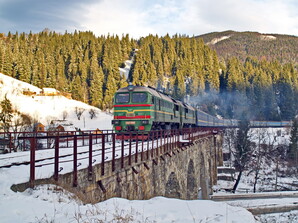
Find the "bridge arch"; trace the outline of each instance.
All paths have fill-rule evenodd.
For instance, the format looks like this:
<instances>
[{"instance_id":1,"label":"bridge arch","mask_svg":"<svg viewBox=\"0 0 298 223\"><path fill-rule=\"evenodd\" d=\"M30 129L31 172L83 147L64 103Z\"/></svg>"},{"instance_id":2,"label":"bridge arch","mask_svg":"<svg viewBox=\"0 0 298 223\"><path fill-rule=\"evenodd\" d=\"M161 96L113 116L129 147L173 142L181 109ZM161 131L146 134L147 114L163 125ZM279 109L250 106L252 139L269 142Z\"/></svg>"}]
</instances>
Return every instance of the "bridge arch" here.
<instances>
[{"instance_id":1,"label":"bridge arch","mask_svg":"<svg viewBox=\"0 0 298 223\"><path fill-rule=\"evenodd\" d=\"M193 199L197 199L197 197L198 191L196 191L198 188L198 180L199 176L198 173L199 171L196 172L195 169L195 167L193 159L190 159L188 164L187 173L187 199L189 200Z\"/></svg>"},{"instance_id":2,"label":"bridge arch","mask_svg":"<svg viewBox=\"0 0 298 223\"><path fill-rule=\"evenodd\" d=\"M178 180L177 176L175 172L171 172L167 180L165 187L165 195L166 197L175 198L181 198L181 189L180 184Z\"/></svg>"}]
</instances>

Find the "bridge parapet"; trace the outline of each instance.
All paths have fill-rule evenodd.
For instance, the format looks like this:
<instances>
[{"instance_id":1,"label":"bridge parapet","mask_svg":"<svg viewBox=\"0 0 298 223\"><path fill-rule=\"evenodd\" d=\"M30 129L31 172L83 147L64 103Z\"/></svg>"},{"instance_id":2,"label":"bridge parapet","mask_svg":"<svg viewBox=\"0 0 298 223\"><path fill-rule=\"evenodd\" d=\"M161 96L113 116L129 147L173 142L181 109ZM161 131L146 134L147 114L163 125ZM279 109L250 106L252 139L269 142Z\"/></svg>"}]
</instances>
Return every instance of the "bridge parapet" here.
<instances>
[{"instance_id":1,"label":"bridge parapet","mask_svg":"<svg viewBox=\"0 0 298 223\"><path fill-rule=\"evenodd\" d=\"M211 186L216 183L217 166L222 160L221 152L222 138L221 134L212 130L192 129L186 129L181 132L177 130L169 131L157 131L151 132L151 140L130 140L126 141L122 140L116 140L115 133L100 134L100 145L95 148L92 143L92 139L95 135L89 135L89 144L86 151L78 151L78 137L73 135L73 152L71 161L73 168L69 173L61 174L61 167L65 161L63 156L59 155L59 138L55 137L55 155L52 162L54 173L52 177L47 179L35 179L35 167L42 167L42 164L38 164L34 154L35 138L31 138L31 168L30 185L33 186L38 184L51 183L59 185L76 194L86 203L93 203L105 200L112 197L121 197L129 199L148 199L155 196L162 196L185 199L197 199L201 193L201 198L208 199L211 192ZM85 156L86 164L83 164L83 156Z\"/></svg>"}]
</instances>

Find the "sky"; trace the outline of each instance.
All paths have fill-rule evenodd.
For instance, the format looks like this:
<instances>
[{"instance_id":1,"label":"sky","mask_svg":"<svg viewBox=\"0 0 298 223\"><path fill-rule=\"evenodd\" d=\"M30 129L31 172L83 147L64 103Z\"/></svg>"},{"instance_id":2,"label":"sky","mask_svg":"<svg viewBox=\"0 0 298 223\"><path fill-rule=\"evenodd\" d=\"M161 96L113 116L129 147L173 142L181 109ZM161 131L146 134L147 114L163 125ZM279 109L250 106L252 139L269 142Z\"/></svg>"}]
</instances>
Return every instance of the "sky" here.
<instances>
[{"instance_id":1,"label":"sky","mask_svg":"<svg viewBox=\"0 0 298 223\"><path fill-rule=\"evenodd\" d=\"M47 28L53 31L61 33L79 31L92 31L96 36L105 35L112 35L116 34L119 36L129 34L130 37L137 38L143 37L149 34L163 36L167 34L171 35L178 34L192 36L200 35L212 32L218 32L227 30L242 31L256 31L262 33L281 34L285 34L298 36L298 1L294 0L149 0L83 0L0 0L0 33L30 32L37 33Z\"/></svg>"}]
</instances>

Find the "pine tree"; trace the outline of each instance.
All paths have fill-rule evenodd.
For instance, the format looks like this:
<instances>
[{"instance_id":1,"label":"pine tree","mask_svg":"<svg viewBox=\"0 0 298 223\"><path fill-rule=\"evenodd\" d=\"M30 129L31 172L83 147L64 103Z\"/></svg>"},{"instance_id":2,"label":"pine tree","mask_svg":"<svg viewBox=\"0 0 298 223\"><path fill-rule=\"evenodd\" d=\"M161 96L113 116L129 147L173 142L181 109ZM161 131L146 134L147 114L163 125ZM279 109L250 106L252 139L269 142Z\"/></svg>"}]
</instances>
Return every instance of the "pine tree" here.
<instances>
[{"instance_id":1,"label":"pine tree","mask_svg":"<svg viewBox=\"0 0 298 223\"><path fill-rule=\"evenodd\" d=\"M103 94L103 82L104 76L101 67L99 68L97 64L92 64L91 67L91 73L92 79L90 80L89 97L89 101L91 105L102 108Z\"/></svg>"},{"instance_id":2,"label":"pine tree","mask_svg":"<svg viewBox=\"0 0 298 223\"><path fill-rule=\"evenodd\" d=\"M239 124L239 128L237 132L237 137L235 145L235 151L234 155L235 159L235 163L234 165L236 169L239 173L235 182L233 189L232 189L234 193L235 193L241 178L243 172L246 168L248 163L251 156L251 145L248 134L250 128L249 125L249 121L245 118L245 114L240 121Z\"/></svg>"},{"instance_id":3,"label":"pine tree","mask_svg":"<svg viewBox=\"0 0 298 223\"><path fill-rule=\"evenodd\" d=\"M295 118L292 123L292 125L290 137L289 151L288 154L289 158L293 160L295 162L295 166L297 166L298 164L298 119L296 118Z\"/></svg>"},{"instance_id":4,"label":"pine tree","mask_svg":"<svg viewBox=\"0 0 298 223\"><path fill-rule=\"evenodd\" d=\"M287 83L283 80L280 80L278 84L277 85L278 93L277 102L278 100L278 105L280 109L281 116L281 120L290 120L294 117L295 113L295 108L294 93L289 83Z\"/></svg>"},{"instance_id":5,"label":"pine tree","mask_svg":"<svg viewBox=\"0 0 298 223\"><path fill-rule=\"evenodd\" d=\"M83 90L84 90L82 86L83 86L81 79L79 75L78 74L72 82L71 85L71 90L72 98L76 100L82 100L83 98L84 93Z\"/></svg>"},{"instance_id":6,"label":"pine tree","mask_svg":"<svg viewBox=\"0 0 298 223\"><path fill-rule=\"evenodd\" d=\"M4 100L0 102L0 107L1 111L0 116L0 129L3 129L5 133L6 132L9 132L10 126L11 128L11 123L13 115L12 114L13 112L12 105L9 99L5 96Z\"/></svg>"},{"instance_id":7,"label":"pine tree","mask_svg":"<svg viewBox=\"0 0 298 223\"><path fill-rule=\"evenodd\" d=\"M114 93L115 93L117 89L117 85L113 76L113 74L110 74L107 79L105 92L104 93L104 97L103 104L102 106L104 110L109 109L111 109L113 105L113 101Z\"/></svg>"},{"instance_id":8,"label":"pine tree","mask_svg":"<svg viewBox=\"0 0 298 223\"><path fill-rule=\"evenodd\" d=\"M56 76L56 86L55 84L56 89L60 90L61 91L65 91L69 90L69 86L68 86L66 77L65 76L65 64L63 58L59 53L57 56L56 54L57 59L56 66L56 72L55 70Z\"/></svg>"},{"instance_id":9,"label":"pine tree","mask_svg":"<svg viewBox=\"0 0 298 223\"><path fill-rule=\"evenodd\" d=\"M227 84L227 88L229 91L233 91L238 90L242 91L244 88L243 82L244 78L242 70L242 66L237 58L231 58L228 62L226 74L226 77L225 77Z\"/></svg>"}]
</instances>

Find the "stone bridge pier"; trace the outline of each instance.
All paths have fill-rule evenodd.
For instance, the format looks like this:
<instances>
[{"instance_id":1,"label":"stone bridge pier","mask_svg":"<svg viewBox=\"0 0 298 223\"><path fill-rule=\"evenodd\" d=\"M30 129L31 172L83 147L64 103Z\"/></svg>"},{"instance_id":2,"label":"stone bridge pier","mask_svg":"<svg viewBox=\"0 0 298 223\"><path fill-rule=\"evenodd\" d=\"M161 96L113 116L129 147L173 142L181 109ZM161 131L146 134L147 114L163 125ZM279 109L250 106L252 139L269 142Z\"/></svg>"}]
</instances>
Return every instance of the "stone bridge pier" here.
<instances>
[{"instance_id":1,"label":"stone bridge pier","mask_svg":"<svg viewBox=\"0 0 298 223\"><path fill-rule=\"evenodd\" d=\"M48 183L54 183L76 194L84 203L96 203L114 197L119 197L129 199L139 199L137 200L149 199L156 196L163 196L171 198L188 199L186 200L199 199L208 199L212 192L212 186L217 182L217 166L222 164L222 134L211 135L195 140L192 144L180 146L167 153L161 153L153 158L145 161L138 162L128 165L129 161L127 156L124 161L125 168L121 168L120 158L116 160L113 170L111 162L106 162L104 177L101 173L101 166L97 165L93 167L93 173L91 178L88 169L78 170L78 183L76 187L72 187L72 174L59 175L59 179L57 182L50 178Z\"/></svg>"}]
</instances>

